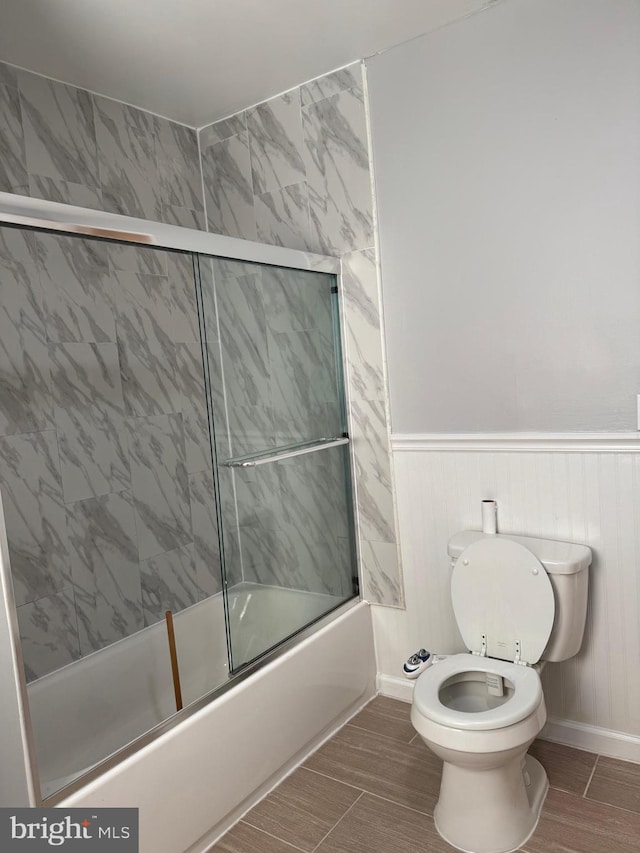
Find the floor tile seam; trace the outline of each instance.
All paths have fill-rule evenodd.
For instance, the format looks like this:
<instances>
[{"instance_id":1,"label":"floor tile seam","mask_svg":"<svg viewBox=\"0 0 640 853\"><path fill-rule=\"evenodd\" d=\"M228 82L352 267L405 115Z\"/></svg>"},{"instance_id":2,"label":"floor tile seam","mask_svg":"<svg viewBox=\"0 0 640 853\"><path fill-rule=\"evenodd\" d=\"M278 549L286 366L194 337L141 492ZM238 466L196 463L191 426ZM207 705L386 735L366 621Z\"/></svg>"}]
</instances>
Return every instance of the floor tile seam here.
<instances>
[{"instance_id":1,"label":"floor tile seam","mask_svg":"<svg viewBox=\"0 0 640 853\"><path fill-rule=\"evenodd\" d=\"M299 853L309 853L309 851L306 851L302 848L294 844L253 825L249 823L243 818L239 823L247 826L252 829L276 840L288 846L293 850L301 851Z\"/></svg>"},{"instance_id":2,"label":"floor tile seam","mask_svg":"<svg viewBox=\"0 0 640 853\"><path fill-rule=\"evenodd\" d=\"M358 726L352 722L346 724L353 728L372 734L387 738L387 739L396 741L405 745L411 744L414 739L416 735L414 734L408 741L391 735L387 735L381 732L368 729L362 726Z\"/></svg>"},{"instance_id":3,"label":"floor tile seam","mask_svg":"<svg viewBox=\"0 0 640 853\"><path fill-rule=\"evenodd\" d=\"M588 790L590 786L598 764L601 755L596 755L596 758L588 780L585 787L582 797L586 798Z\"/></svg>"},{"instance_id":4,"label":"floor tile seam","mask_svg":"<svg viewBox=\"0 0 640 853\"><path fill-rule=\"evenodd\" d=\"M431 817L433 817L433 813L419 810L405 804L397 800L386 797L362 787L358 786L317 770L311 768L305 767L309 771L347 786L360 791L369 795L394 804L399 805L412 811Z\"/></svg>"},{"instance_id":5,"label":"floor tile seam","mask_svg":"<svg viewBox=\"0 0 640 853\"><path fill-rule=\"evenodd\" d=\"M349 722L339 731L342 731L347 728L353 728L360 731L383 738L388 741L391 741L395 743L400 743L404 746L409 746L413 742L414 738L409 741L404 741L390 735L386 735L380 732L367 729Z\"/></svg>"},{"instance_id":6,"label":"floor tile seam","mask_svg":"<svg viewBox=\"0 0 640 853\"><path fill-rule=\"evenodd\" d=\"M312 853L316 853L314 852L317 851L327 838L338 826L346 817L362 798L366 792L362 791L354 802L341 817L331 828L323 837L313 849Z\"/></svg>"},{"instance_id":7,"label":"floor tile seam","mask_svg":"<svg viewBox=\"0 0 640 853\"><path fill-rule=\"evenodd\" d=\"M309 772L314 773L323 777L342 784L355 790L357 790L363 793L369 793L367 790L360 787L324 772L316 770L312 768L307 767L303 765L304 769L308 770Z\"/></svg>"},{"instance_id":8,"label":"floor tile seam","mask_svg":"<svg viewBox=\"0 0 640 853\"><path fill-rule=\"evenodd\" d=\"M623 813L629 815L633 815L637 818L640 818L640 811L630 809L607 802L590 797L587 796L583 798L587 800L592 804L596 804L612 810L617 813Z\"/></svg>"},{"instance_id":9,"label":"floor tile seam","mask_svg":"<svg viewBox=\"0 0 640 853\"><path fill-rule=\"evenodd\" d=\"M433 812L428 812L417 809L400 802L366 790L362 792L373 797L416 813L433 819Z\"/></svg>"}]
</instances>

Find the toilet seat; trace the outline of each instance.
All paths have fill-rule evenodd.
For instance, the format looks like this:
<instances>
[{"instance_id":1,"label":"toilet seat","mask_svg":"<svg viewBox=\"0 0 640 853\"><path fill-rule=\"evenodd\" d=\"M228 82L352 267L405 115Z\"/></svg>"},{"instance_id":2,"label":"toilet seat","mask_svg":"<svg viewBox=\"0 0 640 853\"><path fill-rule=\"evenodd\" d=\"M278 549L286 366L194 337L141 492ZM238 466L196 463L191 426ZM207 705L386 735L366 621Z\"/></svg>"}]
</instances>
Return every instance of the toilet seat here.
<instances>
[{"instance_id":1,"label":"toilet seat","mask_svg":"<svg viewBox=\"0 0 640 853\"><path fill-rule=\"evenodd\" d=\"M420 675L416 682L413 697L414 708L423 716L441 725L451 728L470 731L484 731L503 728L516 724L534 712L544 697L538 673L533 668L495 659L462 653L445 659L435 664ZM493 673L508 679L514 686L514 695L501 705L493 709L479 712L467 712L455 710L442 704L439 694L444 683L453 676L464 672Z\"/></svg>"}]
</instances>

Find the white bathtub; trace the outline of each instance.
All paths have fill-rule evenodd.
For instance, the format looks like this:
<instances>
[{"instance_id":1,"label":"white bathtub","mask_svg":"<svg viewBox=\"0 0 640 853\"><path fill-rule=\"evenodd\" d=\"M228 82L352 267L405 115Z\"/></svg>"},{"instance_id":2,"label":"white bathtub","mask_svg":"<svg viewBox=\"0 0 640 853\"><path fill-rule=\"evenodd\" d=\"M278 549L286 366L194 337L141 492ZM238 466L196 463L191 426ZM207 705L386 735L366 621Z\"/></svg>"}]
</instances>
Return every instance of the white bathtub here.
<instances>
[{"instance_id":1,"label":"white bathtub","mask_svg":"<svg viewBox=\"0 0 640 853\"><path fill-rule=\"evenodd\" d=\"M352 603L326 624L174 728L59 803L60 807L138 807L140 811L140 853L203 853L235 821L361 707L375 695L375 663L369 606L363 602Z\"/></svg>"},{"instance_id":2,"label":"white bathtub","mask_svg":"<svg viewBox=\"0 0 640 853\"><path fill-rule=\"evenodd\" d=\"M318 629L223 695L66 798L59 806L136 806L140 808L141 853L198 853L206 848L251 805L374 694L375 670L372 632L368 605L355 602L320 623ZM158 624L39 680L29 686L30 704L44 794L51 794L169 716L175 709L164 622ZM330 596L242 584L230 592L230 620L236 658L244 662L336 603ZM175 616L175 626L185 705L228 681L222 596L217 595Z\"/></svg>"},{"instance_id":3,"label":"white bathtub","mask_svg":"<svg viewBox=\"0 0 640 853\"><path fill-rule=\"evenodd\" d=\"M43 797L49 796L121 748L161 723L176 711L165 623L160 622L36 681L28 687ZM230 625L235 666L249 661L287 636L340 603L340 599L328 595L243 583L232 588L229 593ZM177 614L174 619L183 698L185 706L227 682L228 668L222 595L217 594Z\"/></svg>"}]
</instances>

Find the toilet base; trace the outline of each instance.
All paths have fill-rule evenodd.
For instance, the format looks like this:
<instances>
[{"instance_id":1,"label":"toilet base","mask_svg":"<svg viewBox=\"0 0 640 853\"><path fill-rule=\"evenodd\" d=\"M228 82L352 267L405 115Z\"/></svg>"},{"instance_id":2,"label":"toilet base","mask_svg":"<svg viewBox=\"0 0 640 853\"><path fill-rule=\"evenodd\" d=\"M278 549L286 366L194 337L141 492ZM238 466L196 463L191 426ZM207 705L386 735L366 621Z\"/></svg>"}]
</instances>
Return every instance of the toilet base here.
<instances>
[{"instance_id":1,"label":"toilet base","mask_svg":"<svg viewBox=\"0 0 640 853\"><path fill-rule=\"evenodd\" d=\"M528 755L513 757L508 763L490 770L456 766L445 761L439 800L434 811L434 821L437 831L446 842L465 853L511 853L518 850L530 837L536 828L549 785L545 770L536 759Z\"/></svg>"}]
</instances>

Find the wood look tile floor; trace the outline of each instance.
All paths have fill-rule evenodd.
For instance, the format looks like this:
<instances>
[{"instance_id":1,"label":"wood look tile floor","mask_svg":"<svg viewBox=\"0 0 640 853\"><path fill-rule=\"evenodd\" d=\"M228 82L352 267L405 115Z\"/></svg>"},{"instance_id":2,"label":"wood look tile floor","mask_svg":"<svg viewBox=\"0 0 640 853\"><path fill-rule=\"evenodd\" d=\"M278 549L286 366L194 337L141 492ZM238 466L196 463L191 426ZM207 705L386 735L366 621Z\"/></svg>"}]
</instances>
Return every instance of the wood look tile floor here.
<instances>
[{"instance_id":1,"label":"wood look tile floor","mask_svg":"<svg viewBox=\"0 0 640 853\"><path fill-rule=\"evenodd\" d=\"M210 853L402 853L451 853L454 849L441 839L435 828L432 816L439 792L441 763L418 738L409 720L410 705L384 697L377 697L242 819L211 849ZM599 756L593 753L539 740L529 750L545 766L551 785L536 832L523 847L521 853L640 853L640 765Z\"/></svg>"}]
</instances>

